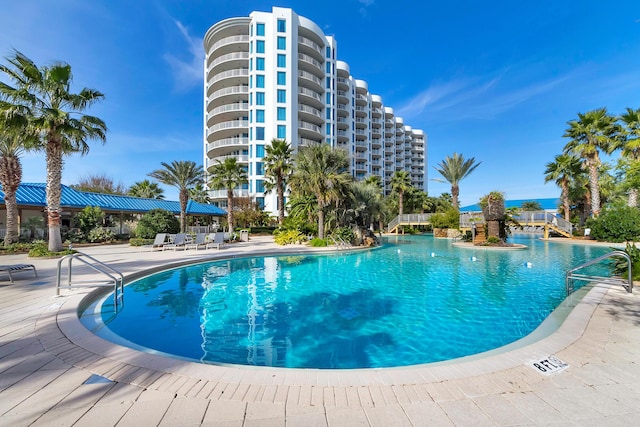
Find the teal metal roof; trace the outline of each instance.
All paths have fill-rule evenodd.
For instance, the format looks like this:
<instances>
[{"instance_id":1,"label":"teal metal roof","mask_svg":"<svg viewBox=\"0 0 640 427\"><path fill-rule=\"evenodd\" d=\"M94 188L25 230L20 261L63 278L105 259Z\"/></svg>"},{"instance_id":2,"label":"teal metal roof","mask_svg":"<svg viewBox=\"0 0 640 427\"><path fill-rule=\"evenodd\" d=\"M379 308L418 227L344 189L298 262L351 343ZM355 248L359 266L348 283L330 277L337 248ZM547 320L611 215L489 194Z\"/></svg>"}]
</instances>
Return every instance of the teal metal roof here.
<instances>
[{"instance_id":1,"label":"teal metal roof","mask_svg":"<svg viewBox=\"0 0 640 427\"><path fill-rule=\"evenodd\" d=\"M510 200L505 200L505 208L520 208L523 203L530 202L536 202L540 205L542 210L557 211L560 204L560 198L541 198L537 199L532 199ZM467 206L460 208L460 212L478 212L482 210L478 202L477 204Z\"/></svg>"},{"instance_id":2,"label":"teal metal roof","mask_svg":"<svg viewBox=\"0 0 640 427\"><path fill-rule=\"evenodd\" d=\"M66 208L76 208L81 209L87 206L97 206L107 212L143 213L153 209L163 209L176 214L180 214L180 205L178 201L173 201L141 198L129 196L87 192L76 190L62 184L61 207ZM42 207L46 206L46 185L42 183L22 183L16 193L17 204L23 206L37 206ZM188 203L186 213L192 215L201 215L222 216L227 215L225 211L214 205L202 204L190 199ZM0 203L4 204L4 193L0 186Z\"/></svg>"}]
</instances>

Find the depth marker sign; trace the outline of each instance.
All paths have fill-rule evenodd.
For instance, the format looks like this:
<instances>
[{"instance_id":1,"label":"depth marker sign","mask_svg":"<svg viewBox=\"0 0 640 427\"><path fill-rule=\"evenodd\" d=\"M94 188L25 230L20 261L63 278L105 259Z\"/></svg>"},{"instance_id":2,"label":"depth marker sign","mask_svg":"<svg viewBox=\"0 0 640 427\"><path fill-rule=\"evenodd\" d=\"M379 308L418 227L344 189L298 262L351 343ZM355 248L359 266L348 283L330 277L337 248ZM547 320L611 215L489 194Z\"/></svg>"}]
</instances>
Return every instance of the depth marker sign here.
<instances>
[{"instance_id":1,"label":"depth marker sign","mask_svg":"<svg viewBox=\"0 0 640 427\"><path fill-rule=\"evenodd\" d=\"M551 375L562 371L568 367L569 365L565 362L552 355L545 358L535 361L531 361L526 363L537 371L545 375Z\"/></svg>"}]
</instances>

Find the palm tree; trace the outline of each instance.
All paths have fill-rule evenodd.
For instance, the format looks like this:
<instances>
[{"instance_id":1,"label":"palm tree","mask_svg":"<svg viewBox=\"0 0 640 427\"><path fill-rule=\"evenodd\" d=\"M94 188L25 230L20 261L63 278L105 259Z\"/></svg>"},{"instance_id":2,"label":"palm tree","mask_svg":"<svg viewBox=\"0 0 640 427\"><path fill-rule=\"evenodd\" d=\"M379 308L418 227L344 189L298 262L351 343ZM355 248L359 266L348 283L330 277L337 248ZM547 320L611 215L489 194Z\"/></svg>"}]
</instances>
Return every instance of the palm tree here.
<instances>
[{"instance_id":1,"label":"palm tree","mask_svg":"<svg viewBox=\"0 0 640 427\"><path fill-rule=\"evenodd\" d=\"M12 57L6 58L9 65L0 65L0 69L16 87L0 81L0 95L9 102L3 104L3 109L21 107L28 111L30 125L41 137L38 149L43 149L46 154L47 182L46 191L49 238L48 250L59 252L62 248L60 229L60 217L61 183L63 164L63 155L78 152L83 155L88 153L89 147L87 140L94 139L105 142L107 127L101 119L81 113L96 102L104 98L104 94L92 89L84 88L78 93L69 92L73 77L70 64L62 63L40 67L22 53L15 51Z\"/></svg>"},{"instance_id":2,"label":"palm tree","mask_svg":"<svg viewBox=\"0 0 640 427\"><path fill-rule=\"evenodd\" d=\"M246 169L238 163L236 157L228 157L223 161L217 160L210 171L211 177L209 185L212 189L217 190L225 189L227 192L227 211L228 215L227 219L230 233L233 233L233 211L234 189L248 182Z\"/></svg>"},{"instance_id":3,"label":"palm tree","mask_svg":"<svg viewBox=\"0 0 640 427\"><path fill-rule=\"evenodd\" d=\"M634 110L630 108L627 108L625 113L620 116L620 118L624 125L624 142L622 148L622 154L627 160L627 165L630 170L638 170L638 166L633 166L635 163L640 162L640 108ZM628 206L635 207L638 205L638 188L632 185L629 189Z\"/></svg>"},{"instance_id":4,"label":"palm tree","mask_svg":"<svg viewBox=\"0 0 640 427\"><path fill-rule=\"evenodd\" d=\"M410 176L408 171L395 171L391 178L391 187L393 191L397 192L398 196L399 210L399 216L403 215L404 205L404 194L411 189L411 181Z\"/></svg>"},{"instance_id":5,"label":"palm tree","mask_svg":"<svg viewBox=\"0 0 640 427\"><path fill-rule=\"evenodd\" d=\"M20 236L18 219L19 215L16 198L16 193L21 183L22 177L22 165L20 160L20 156L25 149L32 148L34 143L36 142L35 138L26 135L26 127L27 121L25 117L19 114L0 114L0 181L4 195L4 200L6 208L6 232L4 240L5 246L9 245L18 241Z\"/></svg>"},{"instance_id":6,"label":"palm tree","mask_svg":"<svg viewBox=\"0 0 640 427\"><path fill-rule=\"evenodd\" d=\"M145 179L145 180L134 183L128 190L128 195L136 197L144 198L157 199L164 199L163 190L157 183Z\"/></svg>"},{"instance_id":7,"label":"palm tree","mask_svg":"<svg viewBox=\"0 0 640 427\"><path fill-rule=\"evenodd\" d=\"M433 179L436 181L443 182L447 182L451 184L452 205L455 209L459 209L459 182L473 172L482 162L476 163L474 156L466 160L465 160L463 155L454 152L452 156L448 156L435 167L433 168L444 177L444 181L439 179Z\"/></svg>"},{"instance_id":8,"label":"palm tree","mask_svg":"<svg viewBox=\"0 0 640 427\"><path fill-rule=\"evenodd\" d=\"M553 181L561 188L561 199L563 207L565 220L570 222L570 206L569 191L570 181L582 172L581 163L578 158L566 154L563 154L555 156L554 161L546 164L545 175L545 183Z\"/></svg>"},{"instance_id":9,"label":"palm tree","mask_svg":"<svg viewBox=\"0 0 640 427\"><path fill-rule=\"evenodd\" d=\"M155 170L147 175L156 179L163 184L173 186L179 189L180 215L180 222L181 232L186 232L186 210L189 197L189 189L201 182L204 174L203 167L192 161L174 161L170 164L161 161L162 169Z\"/></svg>"},{"instance_id":10,"label":"palm tree","mask_svg":"<svg viewBox=\"0 0 640 427\"><path fill-rule=\"evenodd\" d=\"M189 190L190 198L195 201L199 203L208 204L211 202L208 190L204 186L203 182L198 182L194 187Z\"/></svg>"},{"instance_id":11,"label":"palm tree","mask_svg":"<svg viewBox=\"0 0 640 427\"><path fill-rule=\"evenodd\" d=\"M600 108L583 114L578 112L579 119L567 122L569 126L563 136L571 139L566 145L564 149L565 154L569 154L583 159L589 175L589 184L591 196L591 208L594 216L598 216L601 210L600 191L598 180L598 170L601 164L599 152L610 154L616 147L616 143L619 139L622 129L616 122L616 118L608 114L606 108Z\"/></svg>"},{"instance_id":12,"label":"palm tree","mask_svg":"<svg viewBox=\"0 0 640 427\"><path fill-rule=\"evenodd\" d=\"M291 188L298 196L311 195L315 196L317 204L318 228L318 238L324 239L325 214L327 207L332 203L339 203L348 193L348 186L352 179L348 172L349 163L347 154L343 149L332 150L327 144L317 144L300 148L295 159L296 168L290 179Z\"/></svg>"},{"instance_id":13,"label":"palm tree","mask_svg":"<svg viewBox=\"0 0 640 427\"><path fill-rule=\"evenodd\" d=\"M292 155L293 151L290 146L285 140L273 139L270 146L265 146L266 155L263 159L265 166L265 188L267 192L276 189L278 208L278 221L281 226L283 222L285 209L284 195L288 181L293 171Z\"/></svg>"}]
</instances>

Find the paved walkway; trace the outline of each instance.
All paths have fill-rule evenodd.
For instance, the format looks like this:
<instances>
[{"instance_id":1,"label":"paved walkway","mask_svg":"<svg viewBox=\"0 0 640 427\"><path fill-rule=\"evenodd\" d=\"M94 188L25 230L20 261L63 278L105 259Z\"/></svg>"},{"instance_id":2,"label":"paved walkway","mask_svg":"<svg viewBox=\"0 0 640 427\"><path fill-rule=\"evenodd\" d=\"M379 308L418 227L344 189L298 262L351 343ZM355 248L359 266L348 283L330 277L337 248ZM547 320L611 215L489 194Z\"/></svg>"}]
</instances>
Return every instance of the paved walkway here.
<instances>
[{"instance_id":1,"label":"paved walkway","mask_svg":"<svg viewBox=\"0 0 640 427\"><path fill-rule=\"evenodd\" d=\"M23 255L1 256L0 264L33 263L38 269L38 279L30 272L15 273L15 285L2 275L0 283L0 426L114 426L307 426L534 425L638 425L640 410L640 295L597 286L579 301L559 330L538 341L455 363L443 363L404 368L339 371L328 370L227 367L204 365L146 354L105 342L88 332L77 320L77 307L88 291L64 291L63 297L53 298L57 260L31 260ZM268 238L255 238L250 242L231 245L219 251L142 252L124 245L81 248L87 253L115 267L129 277L143 270L165 267L173 263L279 250ZM553 355L570 365L566 370L546 377L527 363ZM96 276L88 268L81 267L78 273L90 280ZM303 247L292 247L291 251L310 251Z\"/></svg>"}]
</instances>

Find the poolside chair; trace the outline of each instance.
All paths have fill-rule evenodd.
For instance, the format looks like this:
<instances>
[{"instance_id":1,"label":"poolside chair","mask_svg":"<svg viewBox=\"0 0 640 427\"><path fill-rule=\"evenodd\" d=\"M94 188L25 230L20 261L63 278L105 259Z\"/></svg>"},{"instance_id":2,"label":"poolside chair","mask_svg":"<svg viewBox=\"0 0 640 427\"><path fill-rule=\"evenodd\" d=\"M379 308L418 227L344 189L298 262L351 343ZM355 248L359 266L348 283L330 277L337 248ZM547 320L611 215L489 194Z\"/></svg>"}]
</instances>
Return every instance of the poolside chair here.
<instances>
[{"instance_id":1,"label":"poolside chair","mask_svg":"<svg viewBox=\"0 0 640 427\"><path fill-rule=\"evenodd\" d=\"M157 233L155 237L154 241L152 245L150 245L151 251L158 250L162 250L163 245L164 246L167 235L166 233Z\"/></svg>"},{"instance_id":2,"label":"poolside chair","mask_svg":"<svg viewBox=\"0 0 640 427\"><path fill-rule=\"evenodd\" d=\"M209 240L205 247L207 249L213 248L220 249L224 244L224 233L222 232L217 232L215 233L210 233L209 236Z\"/></svg>"},{"instance_id":3,"label":"poolside chair","mask_svg":"<svg viewBox=\"0 0 640 427\"><path fill-rule=\"evenodd\" d=\"M15 264L11 265L0 265L0 272L6 272L9 277L10 283L14 283L13 279L12 272L15 273L21 271L32 270L37 278L37 272L35 266L31 264Z\"/></svg>"},{"instance_id":4,"label":"poolside chair","mask_svg":"<svg viewBox=\"0 0 640 427\"><path fill-rule=\"evenodd\" d=\"M196 239L191 242L185 244L185 250L192 248L195 248L197 251L200 246L205 246L206 233L197 233L195 238Z\"/></svg>"},{"instance_id":5,"label":"poolside chair","mask_svg":"<svg viewBox=\"0 0 640 427\"><path fill-rule=\"evenodd\" d=\"M176 250L179 248L183 249L185 248L186 240L186 234L184 233L179 233L177 234L176 234L174 239L172 243L169 243L162 246L162 250L171 249Z\"/></svg>"}]
</instances>

